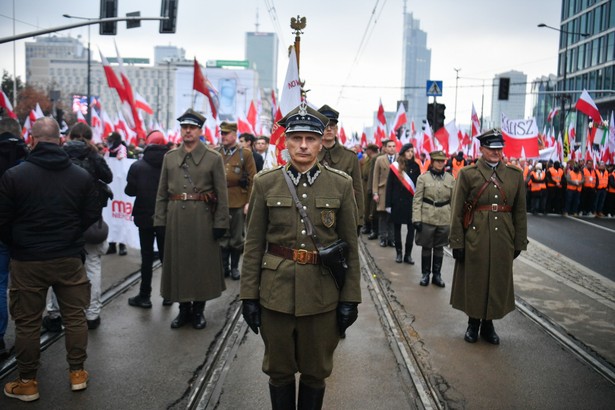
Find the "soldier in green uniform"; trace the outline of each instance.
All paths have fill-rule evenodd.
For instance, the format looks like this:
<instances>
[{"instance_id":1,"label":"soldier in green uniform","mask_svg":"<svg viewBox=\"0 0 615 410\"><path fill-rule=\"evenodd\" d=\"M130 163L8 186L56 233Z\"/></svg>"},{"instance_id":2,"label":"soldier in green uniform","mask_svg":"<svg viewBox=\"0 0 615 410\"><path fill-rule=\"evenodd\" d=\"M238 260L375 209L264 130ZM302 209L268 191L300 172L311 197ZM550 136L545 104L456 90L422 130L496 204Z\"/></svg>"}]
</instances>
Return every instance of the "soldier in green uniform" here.
<instances>
[{"instance_id":1,"label":"soldier in green uniform","mask_svg":"<svg viewBox=\"0 0 615 410\"><path fill-rule=\"evenodd\" d=\"M322 146L322 138L327 118L303 103L278 123L286 128L286 144L291 160L286 166L263 171L256 176L249 205L247 234L242 268L240 297L243 301L243 315L250 328L257 333L259 328L266 347L262 369L268 376L273 409L295 408L295 373L300 372L298 403L300 409L321 409L326 379L332 372L332 356L341 336L357 317L357 305L361 302L360 274L356 228L357 210L351 178L345 173L320 164L316 158ZM322 265L315 241L308 234L307 228L294 201L284 174L288 175L302 207L314 226L315 235L323 246L328 246L340 238L348 244L346 281L339 290L330 271Z\"/></svg>"},{"instance_id":2,"label":"soldier in green uniform","mask_svg":"<svg viewBox=\"0 0 615 410\"><path fill-rule=\"evenodd\" d=\"M357 154L351 150L342 145L337 138L338 128L339 113L335 110L327 105L323 105L318 111L328 119L322 140L322 149L318 155L318 161L322 164L344 172L352 177L353 187L355 198L358 208L358 221L359 231L364 222L364 202L361 197L363 193L361 172Z\"/></svg>"},{"instance_id":3,"label":"soldier in green uniform","mask_svg":"<svg viewBox=\"0 0 615 410\"><path fill-rule=\"evenodd\" d=\"M453 194L451 217L451 230L449 240L455 262L451 299L452 306L465 312L469 317L468 327L464 339L470 343L476 343L479 334L486 341L492 344L499 344L499 338L494 328L492 320L501 318L515 309L513 278L513 261L522 251L527 249L527 225L525 187L522 171L514 165L506 165L502 160L503 138L500 129L492 129L479 136L481 156L476 163L460 169ZM465 202L475 202L471 213L465 211ZM467 218L473 212L473 219ZM464 228L464 215L466 223Z\"/></svg>"}]
</instances>

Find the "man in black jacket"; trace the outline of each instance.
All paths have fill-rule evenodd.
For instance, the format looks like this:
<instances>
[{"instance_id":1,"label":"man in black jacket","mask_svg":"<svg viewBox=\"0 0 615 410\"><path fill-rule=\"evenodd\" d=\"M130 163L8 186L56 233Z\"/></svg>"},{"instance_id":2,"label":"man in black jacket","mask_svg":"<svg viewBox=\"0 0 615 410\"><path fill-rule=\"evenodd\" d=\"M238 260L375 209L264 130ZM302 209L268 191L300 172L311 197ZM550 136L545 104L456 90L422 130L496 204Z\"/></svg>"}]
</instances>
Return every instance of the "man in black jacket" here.
<instances>
[{"instance_id":1,"label":"man in black jacket","mask_svg":"<svg viewBox=\"0 0 615 410\"><path fill-rule=\"evenodd\" d=\"M40 329L48 288L52 286L58 298L66 330L66 346L72 391L82 390L87 387L88 374L84 369L88 336L85 310L90 300L90 285L82 262L84 245L83 232L101 216L101 209L97 202L94 184L88 172L73 164L68 156L61 148L59 126L53 118L45 117L36 121L31 130L34 148L26 161L8 170L0 181L0 237L9 247L11 258L10 310L16 326L15 347L19 377L14 381L6 384L4 390L5 395L24 401L31 401L39 398L36 376L40 360Z\"/></svg>"},{"instance_id":2,"label":"man in black jacket","mask_svg":"<svg viewBox=\"0 0 615 410\"><path fill-rule=\"evenodd\" d=\"M156 197L163 159L169 148L162 133L158 131L152 131L147 138L147 144L143 154L143 158L132 164L127 175L127 184L124 191L127 195L136 197L132 213L134 223L138 227L142 260L141 269L141 281L139 294L128 299L129 305L144 308L152 308L151 295L152 269L154 258L153 244L156 239L160 260L163 260L165 226L153 226L153 217L155 210ZM173 303L165 299L162 304L167 306Z\"/></svg>"}]
</instances>

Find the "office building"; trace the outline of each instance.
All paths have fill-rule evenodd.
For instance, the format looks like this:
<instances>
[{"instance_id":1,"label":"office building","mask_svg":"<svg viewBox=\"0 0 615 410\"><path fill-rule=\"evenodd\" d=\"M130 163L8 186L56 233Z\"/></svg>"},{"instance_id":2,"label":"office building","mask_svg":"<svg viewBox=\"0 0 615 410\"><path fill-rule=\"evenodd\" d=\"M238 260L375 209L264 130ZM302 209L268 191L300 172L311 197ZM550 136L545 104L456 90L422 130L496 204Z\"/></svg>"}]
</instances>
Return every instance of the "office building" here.
<instances>
[{"instance_id":1,"label":"office building","mask_svg":"<svg viewBox=\"0 0 615 410\"><path fill-rule=\"evenodd\" d=\"M420 21L413 18L413 13L407 13L404 6L404 20L403 39L402 62L402 78L403 90L401 100L407 101L408 105L406 108L407 112L408 122L414 119L416 123L421 123L426 117L426 113L428 101L426 94L426 81L430 79L431 50L427 48L427 33L420 29Z\"/></svg>"},{"instance_id":2,"label":"office building","mask_svg":"<svg viewBox=\"0 0 615 410\"><path fill-rule=\"evenodd\" d=\"M267 94L272 90L277 90L278 43L277 35L274 33L256 32L247 32L245 46L245 59L249 61L249 66L257 72L259 77L258 84L259 88L263 89Z\"/></svg>"},{"instance_id":3,"label":"office building","mask_svg":"<svg viewBox=\"0 0 615 410\"><path fill-rule=\"evenodd\" d=\"M524 73L513 70L508 72L497 74L493 80L492 97L491 120L497 127L501 127L501 114L505 114L507 118L515 120L525 118L525 102L527 91L527 77ZM504 100L499 100L500 88L500 78L509 79L509 86L508 99Z\"/></svg>"}]
</instances>

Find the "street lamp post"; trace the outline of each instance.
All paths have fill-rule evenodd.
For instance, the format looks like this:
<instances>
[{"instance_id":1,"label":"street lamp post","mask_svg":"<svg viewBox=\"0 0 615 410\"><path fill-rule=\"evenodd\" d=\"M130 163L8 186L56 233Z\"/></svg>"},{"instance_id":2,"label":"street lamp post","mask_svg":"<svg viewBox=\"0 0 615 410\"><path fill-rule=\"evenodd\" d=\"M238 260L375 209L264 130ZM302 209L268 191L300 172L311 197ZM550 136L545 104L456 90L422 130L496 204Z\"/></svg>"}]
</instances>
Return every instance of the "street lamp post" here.
<instances>
[{"instance_id":1,"label":"street lamp post","mask_svg":"<svg viewBox=\"0 0 615 410\"><path fill-rule=\"evenodd\" d=\"M90 25L88 25L88 33L87 56L87 107L86 120L89 125L91 125L91 65L90 36ZM93 18L88 18L84 17L72 16L67 14L63 14L63 17L71 19L77 19L90 21L91 20L96 20Z\"/></svg>"},{"instance_id":2,"label":"street lamp post","mask_svg":"<svg viewBox=\"0 0 615 410\"><path fill-rule=\"evenodd\" d=\"M591 34L587 33L577 32L572 32L554 27L548 25L543 23L538 24L538 28L548 28L560 32L561 34L565 34L564 45L564 53L562 61L562 86L560 92L561 96L560 119L560 132L563 140L564 134L566 114L566 100L568 97L566 93L567 81L567 63L568 41L568 35L578 35L583 37L587 37Z\"/></svg>"},{"instance_id":3,"label":"street lamp post","mask_svg":"<svg viewBox=\"0 0 615 410\"><path fill-rule=\"evenodd\" d=\"M455 92L455 100L454 117L455 123L456 121L457 103L457 93L458 89L459 71L462 69L460 68L454 68L454 69L456 72Z\"/></svg>"}]
</instances>

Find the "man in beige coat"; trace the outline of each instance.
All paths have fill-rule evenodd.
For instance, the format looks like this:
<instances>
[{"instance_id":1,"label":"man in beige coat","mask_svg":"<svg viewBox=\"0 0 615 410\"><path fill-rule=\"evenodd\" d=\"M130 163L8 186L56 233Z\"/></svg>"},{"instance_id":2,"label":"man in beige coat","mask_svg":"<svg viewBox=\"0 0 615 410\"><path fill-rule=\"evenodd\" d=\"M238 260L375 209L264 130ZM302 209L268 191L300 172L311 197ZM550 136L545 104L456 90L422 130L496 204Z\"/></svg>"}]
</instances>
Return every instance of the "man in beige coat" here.
<instances>
[{"instance_id":1,"label":"man in beige coat","mask_svg":"<svg viewBox=\"0 0 615 410\"><path fill-rule=\"evenodd\" d=\"M166 226L166 233L161 286L162 297L171 301L180 303L178 316L171 323L171 328L179 328L190 322L195 329L203 329L206 325L204 314L205 302L220 296L225 287L219 246L216 241L223 236L229 225L229 218L227 186L222 158L219 153L207 147L200 139L205 117L189 108L179 119L181 127L182 144L176 149L169 151L163 161L156 202L154 226Z\"/></svg>"},{"instance_id":2,"label":"man in beige coat","mask_svg":"<svg viewBox=\"0 0 615 410\"><path fill-rule=\"evenodd\" d=\"M255 179L249 208L247 233L242 270L240 297L243 301L243 315L250 328L257 333L260 329L265 346L265 353L262 369L268 376L273 409L295 409L295 373L300 372L298 409L321 409L326 379L332 372L334 351L341 336L357 317L357 306L361 299L356 206L351 178L347 174L322 165L317 160L326 118L306 105L301 105L279 122L286 130L286 143L291 159L288 165L259 173ZM327 267L321 264L320 254L294 201L286 179L288 175L302 208L314 226L314 232L321 244L327 246L340 239L349 244L346 259L348 267L344 284L339 290Z\"/></svg>"},{"instance_id":3,"label":"man in beige coat","mask_svg":"<svg viewBox=\"0 0 615 410\"><path fill-rule=\"evenodd\" d=\"M384 247L388 246L395 247L394 238L394 227L389 215L386 209L386 187L388 175L390 171L390 166L397 158L395 141L389 140L384 142L385 146L383 155L378 156L374 165L372 184L373 199L377 205L376 209L378 217L379 236L380 240L380 246Z\"/></svg>"}]
</instances>

